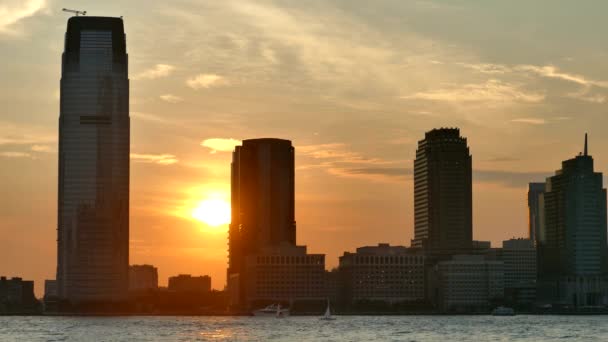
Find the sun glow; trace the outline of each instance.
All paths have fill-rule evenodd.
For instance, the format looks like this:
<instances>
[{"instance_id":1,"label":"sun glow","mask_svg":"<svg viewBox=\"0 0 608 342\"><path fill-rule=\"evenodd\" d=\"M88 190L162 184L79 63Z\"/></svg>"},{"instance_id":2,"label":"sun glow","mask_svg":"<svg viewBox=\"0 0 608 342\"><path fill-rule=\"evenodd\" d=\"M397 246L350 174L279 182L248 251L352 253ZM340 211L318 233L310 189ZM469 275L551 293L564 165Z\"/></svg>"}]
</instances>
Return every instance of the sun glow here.
<instances>
[{"instance_id":1,"label":"sun glow","mask_svg":"<svg viewBox=\"0 0 608 342\"><path fill-rule=\"evenodd\" d=\"M225 200L217 198L212 198L201 201L192 211L191 216L195 219L212 227L216 227L227 224L229 223L231 219L230 204Z\"/></svg>"}]
</instances>

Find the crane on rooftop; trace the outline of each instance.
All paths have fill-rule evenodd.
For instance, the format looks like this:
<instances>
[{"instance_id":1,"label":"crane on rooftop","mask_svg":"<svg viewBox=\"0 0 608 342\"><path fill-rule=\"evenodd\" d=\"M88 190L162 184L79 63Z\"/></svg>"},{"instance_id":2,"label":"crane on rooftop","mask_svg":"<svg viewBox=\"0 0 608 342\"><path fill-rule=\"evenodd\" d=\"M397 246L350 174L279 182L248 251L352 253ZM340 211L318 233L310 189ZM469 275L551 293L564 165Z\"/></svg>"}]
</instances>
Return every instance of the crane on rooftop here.
<instances>
[{"instance_id":1,"label":"crane on rooftop","mask_svg":"<svg viewBox=\"0 0 608 342\"><path fill-rule=\"evenodd\" d=\"M75 14L75 16L83 15L84 16L88 12L84 11L75 10L71 9L63 8L62 11Z\"/></svg>"}]
</instances>

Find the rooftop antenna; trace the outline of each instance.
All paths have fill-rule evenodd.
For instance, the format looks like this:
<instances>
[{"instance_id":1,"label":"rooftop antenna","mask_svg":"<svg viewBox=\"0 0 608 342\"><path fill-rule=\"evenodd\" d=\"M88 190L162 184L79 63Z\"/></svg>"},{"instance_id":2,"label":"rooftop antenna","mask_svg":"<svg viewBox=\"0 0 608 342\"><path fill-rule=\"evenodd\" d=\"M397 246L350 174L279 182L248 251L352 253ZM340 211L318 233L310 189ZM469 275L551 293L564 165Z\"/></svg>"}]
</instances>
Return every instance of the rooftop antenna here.
<instances>
[{"instance_id":1,"label":"rooftop antenna","mask_svg":"<svg viewBox=\"0 0 608 342\"><path fill-rule=\"evenodd\" d=\"M85 16L87 12L85 11L80 11L71 9L63 8L62 11L75 14L75 16L77 16L81 15Z\"/></svg>"},{"instance_id":2,"label":"rooftop antenna","mask_svg":"<svg viewBox=\"0 0 608 342\"><path fill-rule=\"evenodd\" d=\"M584 156L588 156L588 142L587 133L585 133L584 151Z\"/></svg>"}]
</instances>

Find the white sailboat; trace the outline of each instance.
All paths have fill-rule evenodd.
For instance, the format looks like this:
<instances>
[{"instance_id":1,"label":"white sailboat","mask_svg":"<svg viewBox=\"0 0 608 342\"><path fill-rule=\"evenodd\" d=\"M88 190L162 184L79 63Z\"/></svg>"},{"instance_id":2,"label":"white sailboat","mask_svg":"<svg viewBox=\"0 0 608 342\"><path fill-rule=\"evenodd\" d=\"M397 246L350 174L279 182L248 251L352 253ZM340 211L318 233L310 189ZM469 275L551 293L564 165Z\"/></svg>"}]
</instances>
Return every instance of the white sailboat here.
<instances>
[{"instance_id":1,"label":"white sailboat","mask_svg":"<svg viewBox=\"0 0 608 342\"><path fill-rule=\"evenodd\" d=\"M326 309L325 313L321 318L321 320L325 320L329 321L331 320L335 320L335 318L331 315L330 304L329 300L328 300Z\"/></svg>"}]
</instances>

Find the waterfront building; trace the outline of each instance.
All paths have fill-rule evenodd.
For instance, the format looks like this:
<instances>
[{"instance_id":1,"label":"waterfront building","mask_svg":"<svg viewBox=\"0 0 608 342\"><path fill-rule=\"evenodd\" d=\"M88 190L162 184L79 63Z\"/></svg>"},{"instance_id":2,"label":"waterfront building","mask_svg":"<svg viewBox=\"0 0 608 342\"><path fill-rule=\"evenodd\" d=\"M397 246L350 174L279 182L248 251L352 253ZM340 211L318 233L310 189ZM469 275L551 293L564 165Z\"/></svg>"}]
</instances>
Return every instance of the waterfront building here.
<instances>
[{"instance_id":1,"label":"waterfront building","mask_svg":"<svg viewBox=\"0 0 608 342\"><path fill-rule=\"evenodd\" d=\"M129 291L150 290L154 290L158 289L158 272L157 268L151 265L142 265L133 265L129 266Z\"/></svg>"},{"instance_id":2,"label":"waterfront building","mask_svg":"<svg viewBox=\"0 0 608 342\"><path fill-rule=\"evenodd\" d=\"M0 279L0 314L5 313L29 313L36 310L39 303L34 294L34 282L24 280L18 277L9 278L2 276Z\"/></svg>"},{"instance_id":3,"label":"waterfront building","mask_svg":"<svg viewBox=\"0 0 608 342\"><path fill-rule=\"evenodd\" d=\"M424 248L433 251L445 251L462 252L471 248L472 242L472 158L467 145L467 139L461 136L458 128L442 128L431 130L425 134L425 139L419 141L414 164L414 238L412 242L412 247Z\"/></svg>"},{"instance_id":4,"label":"waterfront building","mask_svg":"<svg viewBox=\"0 0 608 342\"><path fill-rule=\"evenodd\" d=\"M594 159L588 154L587 135L585 135L584 152L573 158L562 162L562 168L556 172L554 176L547 178L545 191L539 196L542 207L541 215L543 226L538 241L538 304L547 304L580 307L608 304L608 260L606 202L606 190L603 186L603 174L594 170Z\"/></svg>"},{"instance_id":5,"label":"waterfront building","mask_svg":"<svg viewBox=\"0 0 608 342\"><path fill-rule=\"evenodd\" d=\"M541 210L539 202L540 195L544 192L545 188L545 183L529 183L528 194L529 223L529 238L535 243L539 234L541 230Z\"/></svg>"},{"instance_id":6,"label":"waterfront building","mask_svg":"<svg viewBox=\"0 0 608 342\"><path fill-rule=\"evenodd\" d=\"M208 275L200 276L194 276L187 274L181 274L177 276L170 277L168 281L168 291L178 292L201 293L207 293L211 291L211 279Z\"/></svg>"},{"instance_id":7,"label":"waterfront building","mask_svg":"<svg viewBox=\"0 0 608 342\"><path fill-rule=\"evenodd\" d=\"M443 312L486 312L490 310L503 300L504 294L504 262L496 260L486 260L483 255L454 255L451 260L439 261L432 269L430 285L430 295L437 308Z\"/></svg>"},{"instance_id":8,"label":"waterfront building","mask_svg":"<svg viewBox=\"0 0 608 342\"><path fill-rule=\"evenodd\" d=\"M507 301L521 307L525 307L530 308L536 300L537 272L537 263L536 250L533 239L511 239L503 241L502 250L502 259L504 263L504 275L505 297Z\"/></svg>"},{"instance_id":9,"label":"waterfront building","mask_svg":"<svg viewBox=\"0 0 608 342\"><path fill-rule=\"evenodd\" d=\"M58 197L58 248L57 281L59 298L73 303L94 302L117 302L126 300L128 284L129 249L129 152L130 134L128 60L123 22L121 18L78 16L68 19L62 63L60 89Z\"/></svg>"},{"instance_id":10,"label":"waterfront building","mask_svg":"<svg viewBox=\"0 0 608 342\"><path fill-rule=\"evenodd\" d=\"M420 251L407 248L403 246L392 246L382 243L377 246L369 246L356 248L356 253L345 252L339 261L339 268L344 284L344 293L347 301L353 304L362 301L383 301L388 303L411 302L421 301L425 299L425 255Z\"/></svg>"}]
</instances>

